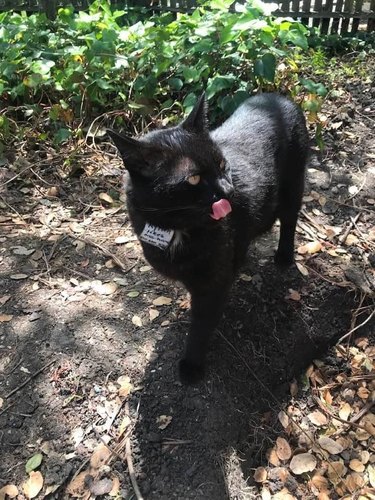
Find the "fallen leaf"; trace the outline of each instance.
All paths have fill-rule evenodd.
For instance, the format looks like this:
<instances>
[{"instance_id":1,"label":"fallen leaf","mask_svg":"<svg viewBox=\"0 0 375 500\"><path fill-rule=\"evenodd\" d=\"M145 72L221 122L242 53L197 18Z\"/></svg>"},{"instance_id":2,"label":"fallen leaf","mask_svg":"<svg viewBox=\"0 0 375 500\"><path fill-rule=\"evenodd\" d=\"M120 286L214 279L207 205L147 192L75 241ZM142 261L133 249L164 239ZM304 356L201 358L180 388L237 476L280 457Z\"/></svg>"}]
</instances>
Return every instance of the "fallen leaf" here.
<instances>
[{"instance_id":1,"label":"fallen leaf","mask_svg":"<svg viewBox=\"0 0 375 500\"><path fill-rule=\"evenodd\" d=\"M154 309L149 309L149 313L150 321L151 322L158 317L160 313L159 312L158 310Z\"/></svg>"},{"instance_id":2,"label":"fallen leaf","mask_svg":"<svg viewBox=\"0 0 375 500\"><path fill-rule=\"evenodd\" d=\"M151 267L149 266L143 266L141 267L140 267L139 271L143 273L143 272L147 272L151 270Z\"/></svg>"},{"instance_id":3,"label":"fallen leaf","mask_svg":"<svg viewBox=\"0 0 375 500\"><path fill-rule=\"evenodd\" d=\"M317 410L316 410L307 415L307 417L310 421L312 423L317 426L322 426L327 424L328 420L326 416L321 412Z\"/></svg>"},{"instance_id":4,"label":"fallen leaf","mask_svg":"<svg viewBox=\"0 0 375 500\"><path fill-rule=\"evenodd\" d=\"M280 422L284 429L288 427L289 423L289 418L285 412L284 411L280 411L278 415L278 418Z\"/></svg>"},{"instance_id":5,"label":"fallen leaf","mask_svg":"<svg viewBox=\"0 0 375 500\"><path fill-rule=\"evenodd\" d=\"M263 467L258 467L255 471L253 476L255 481L261 483L265 482L267 479L267 470Z\"/></svg>"},{"instance_id":6,"label":"fallen leaf","mask_svg":"<svg viewBox=\"0 0 375 500\"><path fill-rule=\"evenodd\" d=\"M299 292L292 289L290 289L288 290L289 294L284 298L296 301L300 301L301 300L301 296Z\"/></svg>"},{"instance_id":7,"label":"fallen leaf","mask_svg":"<svg viewBox=\"0 0 375 500\"><path fill-rule=\"evenodd\" d=\"M26 247L20 246L18 246L13 248L13 253L17 255L28 256L34 253L35 251L35 249L27 249Z\"/></svg>"},{"instance_id":8,"label":"fallen leaf","mask_svg":"<svg viewBox=\"0 0 375 500\"><path fill-rule=\"evenodd\" d=\"M271 500L271 494L269 489L265 487L263 487L261 491L261 500Z\"/></svg>"},{"instance_id":9,"label":"fallen leaf","mask_svg":"<svg viewBox=\"0 0 375 500\"><path fill-rule=\"evenodd\" d=\"M130 381L130 377L123 375L125 376L121 376L117 379L117 383L121 386L120 387L118 391L118 395L122 397L125 397L129 395L133 388L133 386Z\"/></svg>"},{"instance_id":10,"label":"fallen leaf","mask_svg":"<svg viewBox=\"0 0 375 500\"><path fill-rule=\"evenodd\" d=\"M84 227L83 227L79 224L76 222L72 222L74 223L69 224L69 227L74 233L81 234L85 231Z\"/></svg>"},{"instance_id":11,"label":"fallen leaf","mask_svg":"<svg viewBox=\"0 0 375 500\"><path fill-rule=\"evenodd\" d=\"M344 420L348 420L348 418L350 415L352 411L352 409L349 403L344 403L340 409L339 412L339 417Z\"/></svg>"},{"instance_id":12,"label":"fallen leaf","mask_svg":"<svg viewBox=\"0 0 375 500\"><path fill-rule=\"evenodd\" d=\"M242 273L239 275L239 279L241 279L243 281L248 282L252 281L252 277L251 276L244 273Z\"/></svg>"},{"instance_id":13,"label":"fallen leaf","mask_svg":"<svg viewBox=\"0 0 375 500\"><path fill-rule=\"evenodd\" d=\"M276 467L280 466L280 461L276 453L276 452L275 448L272 448L269 452L269 454L268 459L270 464Z\"/></svg>"},{"instance_id":14,"label":"fallen leaf","mask_svg":"<svg viewBox=\"0 0 375 500\"><path fill-rule=\"evenodd\" d=\"M6 497L13 498L15 498L19 493L17 486L12 484L10 484L5 486L0 489L0 500L5 500Z\"/></svg>"},{"instance_id":15,"label":"fallen leaf","mask_svg":"<svg viewBox=\"0 0 375 500\"><path fill-rule=\"evenodd\" d=\"M138 297L140 293L137 291L132 291L130 292L126 295L130 298L134 298Z\"/></svg>"},{"instance_id":16,"label":"fallen leaf","mask_svg":"<svg viewBox=\"0 0 375 500\"><path fill-rule=\"evenodd\" d=\"M99 199L106 202L110 204L112 204L114 201L112 197L106 193L102 192L104 193L100 193L98 196Z\"/></svg>"},{"instance_id":17,"label":"fallen leaf","mask_svg":"<svg viewBox=\"0 0 375 500\"><path fill-rule=\"evenodd\" d=\"M356 473L352 473L345 478L344 482L347 489L352 493L356 492L358 490L363 487L365 483L364 479L360 474Z\"/></svg>"},{"instance_id":18,"label":"fallen leaf","mask_svg":"<svg viewBox=\"0 0 375 500\"><path fill-rule=\"evenodd\" d=\"M19 274L14 274L9 277L14 280L19 280L28 278L28 275L23 273L17 273Z\"/></svg>"},{"instance_id":19,"label":"fallen leaf","mask_svg":"<svg viewBox=\"0 0 375 500\"><path fill-rule=\"evenodd\" d=\"M341 444L326 436L321 436L318 440L319 445L325 450L329 452L330 454L335 455L340 453L344 450Z\"/></svg>"},{"instance_id":20,"label":"fallen leaf","mask_svg":"<svg viewBox=\"0 0 375 500\"><path fill-rule=\"evenodd\" d=\"M298 392L298 385L296 381L294 379L290 384L290 393L292 397L293 397L297 396Z\"/></svg>"},{"instance_id":21,"label":"fallen leaf","mask_svg":"<svg viewBox=\"0 0 375 500\"><path fill-rule=\"evenodd\" d=\"M1 409L4 403L3 397L2 399L0 396L0 409Z\"/></svg>"},{"instance_id":22,"label":"fallen leaf","mask_svg":"<svg viewBox=\"0 0 375 500\"><path fill-rule=\"evenodd\" d=\"M354 471L357 472L362 472L365 470L365 466L364 465L360 460L356 459L352 459L349 463L349 468Z\"/></svg>"},{"instance_id":23,"label":"fallen leaf","mask_svg":"<svg viewBox=\"0 0 375 500\"><path fill-rule=\"evenodd\" d=\"M336 462L329 462L328 464L327 473L328 477L330 480L334 485L340 482L343 476L344 477L345 476L347 469L344 464L343 462L338 461Z\"/></svg>"},{"instance_id":24,"label":"fallen leaf","mask_svg":"<svg viewBox=\"0 0 375 500\"><path fill-rule=\"evenodd\" d=\"M360 387L357 392L358 396L362 399L368 399L370 393L368 389L365 387Z\"/></svg>"},{"instance_id":25,"label":"fallen leaf","mask_svg":"<svg viewBox=\"0 0 375 500\"><path fill-rule=\"evenodd\" d=\"M369 481L372 487L375 488L375 466L369 465L367 468L367 472L369 479Z\"/></svg>"},{"instance_id":26,"label":"fallen leaf","mask_svg":"<svg viewBox=\"0 0 375 500\"><path fill-rule=\"evenodd\" d=\"M298 475L302 474L306 472L310 472L314 470L317 464L316 457L309 453L302 453L297 455L293 456L289 466L291 470L294 474Z\"/></svg>"},{"instance_id":27,"label":"fallen leaf","mask_svg":"<svg viewBox=\"0 0 375 500\"><path fill-rule=\"evenodd\" d=\"M11 297L11 295L5 295L1 297L0 298L0 305L4 305Z\"/></svg>"},{"instance_id":28,"label":"fallen leaf","mask_svg":"<svg viewBox=\"0 0 375 500\"><path fill-rule=\"evenodd\" d=\"M169 426L172 420L172 416L162 415L160 415L156 420L159 429L163 430L168 426Z\"/></svg>"},{"instance_id":29,"label":"fallen leaf","mask_svg":"<svg viewBox=\"0 0 375 500\"><path fill-rule=\"evenodd\" d=\"M310 484L314 486L318 491L318 492L323 491L328 489L328 482L326 478L320 474L318 473L317 473L311 478L310 483Z\"/></svg>"},{"instance_id":30,"label":"fallen leaf","mask_svg":"<svg viewBox=\"0 0 375 500\"><path fill-rule=\"evenodd\" d=\"M167 297L161 296L153 300L153 305L156 306L170 305L172 301L172 299Z\"/></svg>"},{"instance_id":31,"label":"fallen leaf","mask_svg":"<svg viewBox=\"0 0 375 500\"><path fill-rule=\"evenodd\" d=\"M113 484L111 480L107 478L103 478L105 479L98 480L94 480L94 481L90 483L89 488L90 492L95 496L102 496L108 493L112 490Z\"/></svg>"},{"instance_id":32,"label":"fallen leaf","mask_svg":"<svg viewBox=\"0 0 375 500\"><path fill-rule=\"evenodd\" d=\"M307 268L300 263L298 262L296 262L296 266L300 273L304 276L308 276L309 274L309 272Z\"/></svg>"},{"instance_id":33,"label":"fallen leaf","mask_svg":"<svg viewBox=\"0 0 375 500\"><path fill-rule=\"evenodd\" d=\"M359 240L358 237L350 233L346 238L345 241L345 245L349 246L358 244Z\"/></svg>"},{"instance_id":34,"label":"fallen leaf","mask_svg":"<svg viewBox=\"0 0 375 500\"><path fill-rule=\"evenodd\" d=\"M322 244L318 241L313 241L301 246L297 249L297 252L302 255L307 253L310 254L314 254L320 252L322 249Z\"/></svg>"},{"instance_id":35,"label":"fallen leaf","mask_svg":"<svg viewBox=\"0 0 375 500\"><path fill-rule=\"evenodd\" d=\"M91 457L90 462L91 467L95 469L99 469L104 465L111 455L112 454L108 447L103 443L100 443L95 449Z\"/></svg>"},{"instance_id":36,"label":"fallen leaf","mask_svg":"<svg viewBox=\"0 0 375 500\"><path fill-rule=\"evenodd\" d=\"M121 244L128 243L128 242L136 240L136 237L130 236L132 237L124 236L119 236L115 238L115 244Z\"/></svg>"},{"instance_id":37,"label":"fallen leaf","mask_svg":"<svg viewBox=\"0 0 375 500\"><path fill-rule=\"evenodd\" d=\"M40 471L31 471L28 480L24 483L23 488L24 494L30 499L35 498L39 493L43 487L43 483L44 483L43 477Z\"/></svg>"},{"instance_id":38,"label":"fallen leaf","mask_svg":"<svg viewBox=\"0 0 375 500\"><path fill-rule=\"evenodd\" d=\"M325 389L323 393L323 398L328 405L332 405L333 399L333 398L329 390L330 389Z\"/></svg>"},{"instance_id":39,"label":"fallen leaf","mask_svg":"<svg viewBox=\"0 0 375 500\"><path fill-rule=\"evenodd\" d=\"M119 430L119 438L123 435L127 428L130 426L131 422L130 417L127 415L125 415L120 425Z\"/></svg>"},{"instance_id":40,"label":"fallen leaf","mask_svg":"<svg viewBox=\"0 0 375 500\"><path fill-rule=\"evenodd\" d=\"M283 461L289 460L292 454L290 446L286 439L282 438L283 437L278 437L276 441L276 453L279 459Z\"/></svg>"},{"instance_id":41,"label":"fallen leaf","mask_svg":"<svg viewBox=\"0 0 375 500\"><path fill-rule=\"evenodd\" d=\"M132 322L135 326L140 327L144 326L143 325L142 320L139 316L135 315L132 318Z\"/></svg>"},{"instance_id":42,"label":"fallen leaf","mask_svg":"<svg viewBox=\"0 0 375 500\"><path fill-rule=\"evenodd\" d=\"M120 481L118 477L114 475L111 476L112 484L112 488L110 492L108 494L115 497L119 495L120 485Z\"/></svg>"},{"instance_id":43,"label":"fallen leaf","mask_svg":"<svg viewBox=\"0 0 375 500\"><path fill-rule=\"evenodd\" d=\"M12 320L13 316L14 315L0 314L0 322L8 322Z\"/></svg>"},{"instance_id":44,"label":"fallen leaf","mask_svg":"<svg viewBox=\"0 0 375 500\"><path fill-rule=\"evenodd\" d=\"M42 462L43 458L43 455L40 453L38 453L34 455L26 462L25 469L27 473L28 473L38 468Z\"/></svg>"},{"instance_id":45,"label":"fallen leaf","mask_svg":"<svg viewBox=\"0 0 375 500\"><path fill-rule=\"evenodd\" d=\"M363 464L367 464L370 458L370 453L366 450L362 450L360 453L361 461ZM1 404L0 406L1 408Z\"/></svg>"},{"instance_id":46,"label":"fallen leaf","mask_svg":"<svg viewBox=\"0 0 375 500\"><path fill-rule=\"evenodd\" d=\"M82 497L87 490L85 482L86 478L89 474L89 471L86 470L77 475L69 484L67 488L67 493L74 498L78 498Z\"/></svg>"},{"instance_id":47,"label":"fallen leaf","mask_svg":"<svg viewBox=\"0 0 375 500\"><path fill-rule=\"evenodd\" d=\"M56 491L62 485L56 484L52 484L54 485L48 485L44 493L44 498L48 497L50 495Z\"/></svg>"},{"instance_id":48,"label":"fallen leaf","mask_svg":"<svg viewBox=\"0 0 375 500\"><path fill-rule=\"evenodd\" d=\"M117 284L113 282L103 283L98 280L94 280L96 281L93 281L91 286L94 291L101 295L110 295L114 293L118 288Z\"/></svg>"}]
</instances>

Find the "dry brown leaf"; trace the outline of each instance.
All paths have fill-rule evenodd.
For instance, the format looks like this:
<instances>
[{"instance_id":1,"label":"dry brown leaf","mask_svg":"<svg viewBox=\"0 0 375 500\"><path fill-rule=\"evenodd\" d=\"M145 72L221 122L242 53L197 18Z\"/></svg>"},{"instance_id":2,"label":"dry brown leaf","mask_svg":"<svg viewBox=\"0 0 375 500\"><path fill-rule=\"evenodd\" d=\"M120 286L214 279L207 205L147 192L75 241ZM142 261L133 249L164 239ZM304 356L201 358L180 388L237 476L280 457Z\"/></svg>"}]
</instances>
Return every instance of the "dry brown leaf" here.
<instances>
[{"instance_id":1,"label":"dry brown leaf","mask_svg":"<svg viewBox=\"0 0 375 500\"><path fill-rule=\"evenodd\" d=\"M120 387L118 391L118 394L120 397L124 397L128 396L131 392L133 388L133 386L130 381L130 378L127 376L121 376L117 379L117 383L121 386Z\"/></svg>"},{"instance_id":2,"label":"dry brown leaf","mask_svg":"<svg viewBox=\"0 0 375 500\"><path fill-rule=\"evenodd\" d=\"M309 453L302 453L297 455L293 456L289 466L291 470L294 474L299 475L304 473L313 471L315 469L317 462L316 457Z\"/></svg>"},{"instance_id":3,"label":"dry brown leaf","mask_svg":"<svg viewBox=\"0 0 375 500\"><path fill-rule=\"evenodd\" d=\"M161 296L153 300L153 305L157 306L170 305L172 301L172 299L167 297Z\"/></svg>"},{"instance_id":4,"label":"dry brown leaf","mask_svg":"<svg viewBox=\"0 0 375 500\"><path fill-rule=\"evenodd\" d=\"M344 463L340 461L335 461L337 462L329 462L328 464L327 473L328 477L333 484L335 485L341 481L341 480L345 475L347 471L347 469L344 464Z\"/></svg>"},{"instance_id":5,"label":"dry brown leaf","mask_svg":"<svg viewBox=\"0 0 375 500\"><path fill-rule=\"evenodd\" d=\"M370 464L367 468L367 473L369 480L370 484L374 489L375 487L375 466L371 465Z\"/></svg>"},{"instance_id":6,"label":"dry brown leaf","mask_svg":"<svg viewBox=\"0 0 375 500\"><path fill-rule=\"evenodd\" d=\"M353 234L349 233L345 240L345 245L349 246L358 244L359 240L358 237Z\"/></svg>"},{"instance_id":7,"label":"dry brown leaf","mask_svg":"<svg viewBox=\"0 0 375 500\"><path fill-rule=\"evenodd\" d=\"M24 494L25 494L27 498L31 499L36 497L39 493L43 487L44 480L42 475L40 471L30 471L28 480L24 483L23 488Z\"/></svg>"},{"instance_id":8,"label":"dry brown leaf","mask_svg":"<svg viewBox=\"0 0 375 500\"><path fill-rule=\"evenodd\" d=\"M172 420L172 416L162 415L160 415L156 420L159 429L163 430L168 426L169 426Z\"/></svg>"},{"instance_id":9,"label":"dry brown leaf","mask_svg":"<svg viewBox=\"0 0 375 500\"><path fill-rule=\"evenodd\" d=\"M155 319L160 315L159 311L155 309L149 309L149 313L150 321L151 322Z\"/></svg>"},{"instance_id":10,"label":"dry brown leaf","mask_svg":"<svg viewBox=\"0 0 375 500\"><path fill-rule=\"evenodd\" d=\"M111 452L107 446L103 443L100 443L96 448L93 453L90 460L90 464L92 468L96 469L100 469L106 462L110 457L111 456Z\"/></svg>"},{"instance_id":11,"label":"dry brown leaf","mask_svg":"<svg viewBox=\"0 0 375 500\"><path fill-rule=\"evenodd\" d=\"M139 316L135 315L132 318L132 322L135 326L140 327L144 326L143 325L142 320Z\"/></svg>"},{"instance_id":12,"label":"dry brown leaf","mask_svg":"<svg viewBox=\"0 0 375 500\"><path fill-rule=\"evenodd\" d=\"M296 262L296 266L299 271L303 276L307 276L309 275L309 271L308 270L305 266L298 262Z\"/></svg>"},{"instance_id":13,"label":"dry brown leaf","mask_svg":"<svg viewBox=\"0 0 375 500\"><path fill-rule=\"evenodd\" d=\"M0 500L5 500L6 497L13 498L14 498L19 494L17 486L12 484L10 484L5 486L0 489Z\"/></svg>"},{"instance_id":14,"label":"dry brown leaf","mask_svg":"<svg viewBox=\"0 0 375 500\"><path fill-rule=\"evenodd\" d=\"M347 490L353 493L363 487L365 483L364 479L360 474L356 473L352 473L346 477L344 481Z\"/></svg>"},{"instance_id":15,"label":"dry brown leaf","mask_svg":"<svg viewBox=\"0 0 375 500\"><path fill-rule=\"evenodd\" d=\"M354 471L357 472L362 472L365 470L365 466L364 465L360 460L356 459L352 459L349 463L349 468Z\"/></svg>"},{"instance_id":16,"label":"dry brown leaf","mask_svg":"<svg viewBox=\"0 0 375 500\"><path fill-rule=\"evenodd\" d=\"M120 482L119 478L115 475L111 475L112 484L113 484L111 491L109 493L110 496L117 497L119 494L120 486Z\"/></svg>"},{"instance_id":17,"label":"dry brown leaf","mask_svg":"<svg viewBox=\"0 0 375 500\"><path fill-rule=\"evenodd\" d=\"M0 314L0 322L8 322L12 320L13 316L14 315Z\"/></svg>"},{"instance_id":18,"label":"dry brown leaf","mask_svg":"<svg viewBox=\"0 0 375 500\"><path fill-rule=\"evenodd\" d=\"M278 418L280 422L284 429L288 427L289 423L289 418L285 412L284 411L280 411L278 415Z\"/></svg>"},{"instance_id":19,"label":"dry brown leaf","mask_svg":"<svg viewBox=\"0 0 375 500\"><path fill-rule=\"evenodd\" d=\"M100 479L94 479L94 481L90 482L89 487L89 489L93 496L95 497L99 496L99 497L103 496L107 494L112 490L113 484L111 479L104 477L106 478Z\"/></svg>"},{"instance_id":20,"label":"dry brown leaf","mask_svg":"<svg viewBox=\"0 0 375 500\"><path fill-rule=\"evenodd\" d=\"M113 282L103 283L98 280L96 280L92 282L91 286L93 290L101 295L110 295L114 293L118 288L117 284Z\"/></svg>"},{"instance_id":21,"label":"dry brown leaf","mask_svg":"<svg viewBox=\"0 0 375 500\"><path fill-rule=\"evenodd\" d=\"M328 481L325 477L318 473L316 473L311 479L309 483L312 486L319 492L328 490Z\"/></svg>"},{"instance_id":22,"label":"dry brown leaf","mask_svg":"<svg viewBox=\"0 0 375 500\"><path fill-rule=\"evenodd\" d=\"M313 241L301 246L297 249L297 252L302 255L307 253L310 254L314 254L320 252L322 249L322 244L318 241Z\"/></svg>"},{"instance_id":23,"label":"dry brown leaf","mask_svg":"<svg viewBox=\"0 0 375 500\"><path fill-rule=\"evenodd\" d=\"M290 456L291 458L292 452L289 443L284 438L280 437L278 437L276 441L276 453L279 459L283 461L289 460Z\"/></svg>"},{"instance_id":24,"label":"dry brown leaf","mask_svg":"<svg viewBox=\"0 0 375 500\"><path fill-rule=\"evenodd\" d=\"M329 491L323 490L325 491L320 492L318 496L318 500L331 500L331 496Z\"/></svg>"},{"instance_id":25,"label":"dry brown leaf","mask_svg":"<svg viewBox=\"0 0 375 500\"><path fill-rule=\"evenodd\" d=\"M269 450L269 455L268 459L270 464L276 467L280 466L280 461L276 453L276 452L275 448L273 448Z\"/></svg>"},{"instance_id":26,"label":"dry brown leaf","mask_svg":"<svg viewBox=\"0 0 375 500\"><path fill-rule=\"evenodd\" d=\"M352 411L352 409L350 405L346 401L341 407L339 411L339 417L344 420L348 420L348 418L350 415Z\"/></svg>"},{"instance_id":27,"label":"dry brown leaf","mask_svg":"<svg viewBox=\"0 0 375 500\"><path fill-rule=\"evenodd\" d=\"M357 392L357 393L360 398L365 400L368 399L370 392L366 387L360 387Z\"/></svg>"},{"instance_id":28,"label":"dry brown leaf","mask_svg":"<svg viewBox=\"0 0 375 500\"><path fill-rule=\"evenodd\" d=\"M74 498L79 498L83 496L88 491L86 487L85 482L86 476L90 475L88 470L86 470L77 475L69 484L66 490L68 494Z\"/></svg>"},{"instance_id":29,"label":"dry brown leaf","mask_svg":"<svg viewBox=\"0 0 375 500\"><path fill-rule=\"evenodd\" d=\"M329 390L330 389L325 389L323 393L323 398L325 402L329 405L332 405L333 399L333 398Z\"/></svg>"},{"instance_id":30,"label":"dry brown leaf","mask_svg":"<svg viewBox=\"0 0 375 500\"><path fill-rule=\"evenodd\" d=\"M317 426L322 426L327 424L328 420L326 416L321 412L317 410L316 410L307 415L307 416L311 423Z\"/></svg>"},{"instance_id":31,"label":"dry brown leaf","mask_svg":"<svg viewBox=\"0 0 375 500\"><path fill-rule=\"evenodd\" d=\"M0 305L4 305L11 297L11 295L5 295L1 297L0 298Z\"/></svg>"},{"instance_id":32,"label":"dry brown leaf","mask_svg":"<svg viewBox=\"0 0 375 500\"><path fill-rule=\"evenodd\" d=\"M110 204L112 204L114 201L112 197L106 193L103 192L98 195L98 198Z\"/></svg>"},{"instance_id":33,"label":"dry brown leaf","mask_svg":"<svg viewBox=\"0 0 375 500\"><path fill-rule=\"evenodd\" d=\"M335 455L340 453L344 450L343 449L342 445L338 442L326 436L321 436L318 440L319 445L325 450L329 452L330 454Z\"/></svg>"},{"instance_id":34,"label":"dry brown leaf","mask_svg":"<svg viewBox=\"0 0 375 500\"><path fill-rule=\"evenodd\" d=\"M290 384L290 393L292 397L296 397L298 393L298 385L296 381L294 379Z\"/></svg>"},{"instance_id":35,"label":"dry brown leaf","mask_svg":"<svg viewBox=\"0 0 375 500\"><path fill-rule=\"evenodd\" d=\"M301 300L301 296L299 292L295 290L291 289L288 290L288 295L285 296L285 298L290 300L299 301Z\"/></svg>"},{"instance_id":36,"label":"dry brown leaf","mask_svg":"<svg viewBox=\"0 0 375 500\"><path fill-rule=\"evenodd\" d=\"M269 489L265 487L263 487L261 491L261 499L264 500L271 500L272 497Z\"/></svg>"},{"instance_id":37,"label":"dry brown leaf","mask_svg":"<svg viewBox=\"0 0 375 500\"><path fill-rule=\"evenodd\" d=\"M370 453L366 450L362 450L360 453L361 461L363 464L367 464L370 458Z\"/></svg>"},{"instance_id":38,"label":"dry brown leaf","mask_svg":"<svg viewBox=\"0 0 375 500\"><path fill-rule=\"evenodd\" d=\"M259 483L262 483L266 481L267 479L267 470L263 467L258 467L255 471L253 476L255 481Z\"/></svg>"},{"instance_id":39,"label":"dry brown leaf","mask_svg":"<svg viewBox=\"0 0 375 500\"><path fill-rule=\"evenodd\" d=\"M125 415L120 425L119 430L119 438L123 435L127 428L130 426L131 422L130 417L127 415Z\"/></svg>"}]
</instances>

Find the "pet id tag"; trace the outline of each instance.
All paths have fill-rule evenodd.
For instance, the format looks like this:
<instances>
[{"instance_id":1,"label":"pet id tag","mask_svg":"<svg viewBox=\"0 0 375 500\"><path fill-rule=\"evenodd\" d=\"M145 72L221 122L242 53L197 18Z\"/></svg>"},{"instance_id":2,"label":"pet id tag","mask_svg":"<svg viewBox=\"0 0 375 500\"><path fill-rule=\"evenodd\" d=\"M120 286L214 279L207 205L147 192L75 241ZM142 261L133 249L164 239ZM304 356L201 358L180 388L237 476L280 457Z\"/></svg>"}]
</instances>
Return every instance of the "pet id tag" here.
<instances>
[{"instance_id":1,"label":"pet id tag","mask_svg":"<svg viewBox=\"0 0 375 500\"><path fill-rule=\"evenodd\" d=\"M163 229L148 223L146 223L142 232L139 237L142 241L149 244L157 247L160 249L166 249L169 245L174 235L174 230Z\"/></svg>"}]
</instances>

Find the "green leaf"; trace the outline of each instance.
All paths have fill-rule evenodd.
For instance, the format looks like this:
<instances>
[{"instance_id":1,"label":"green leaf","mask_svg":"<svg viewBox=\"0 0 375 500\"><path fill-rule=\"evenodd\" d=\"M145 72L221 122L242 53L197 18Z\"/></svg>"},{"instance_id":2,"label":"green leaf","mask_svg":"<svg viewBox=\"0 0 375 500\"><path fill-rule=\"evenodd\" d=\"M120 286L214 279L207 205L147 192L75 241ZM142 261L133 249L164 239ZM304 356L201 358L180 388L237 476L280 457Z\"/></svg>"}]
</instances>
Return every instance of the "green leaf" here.
<instances>
[{"instance_id":1,"label":"green leaf","mask_svg":"<svg viewBox=\"0 0 375 500\"><path fill-rule=\"evenodd\" d=\"M181 90L183 86L184 85L182 80L179 78L170 78L168 81L169 84L172 90L176 90L177 91Z\"/></svg>"},{"instance_id":2,"label":"green leaf","mask_svg":"<svg viewBox=\"0 0 375 500\"><path fill-rule=\"evenodd\" d=\"M327 95L328 91L326 87L321 83L316 83L309 79L300 78L300 82L310 93L320 95L318 96L324 97Z\"/></svg>"},{"instance_id":3,"label":"green leaf","mask_svg":"<svg viewBox=\"0 0 375 500\"><path fill-rule=\"evenodd\" d=\"M233 4L233 0L209 0L211 1L207 2L208 5L211 9L216 10L228 10L231 5Z\"/></svg>"},{"instance_id":4,"label":"green leaf","mask_svg":"<svg viewBox=\"0 0 375 500\"><path fill-rule=\"evenodd\" d=\"M33 471L38 468L41 464L43 459L43 455L40 453L36 453L38 454L33 455L26 463L25 467L26 473L31 473L29 472Z\"/></svg>"},{"instance_id":5,"label":"green leaf","mask_svg":"<svg viewBox=\"0 0 375 500\"><path fill-rule=\"evenodd\" d=\"M68 140L71 136L71 131L68 129L64 128L60 128L54 135L54 141L56 144L60 144Z\"/></svg>"},{"instance_id":6,"label":"green leaf","mask_svg":"<svg viewBox=\"0 0 375 500\"><path fill-rule=\"evenodd\" d=\"M270 82L273 82L275 77L276 63L276 59L275 57L271 52L267 53L262 56L263 70L263 74L264 78Z\"/></svg>"}]
</instances>

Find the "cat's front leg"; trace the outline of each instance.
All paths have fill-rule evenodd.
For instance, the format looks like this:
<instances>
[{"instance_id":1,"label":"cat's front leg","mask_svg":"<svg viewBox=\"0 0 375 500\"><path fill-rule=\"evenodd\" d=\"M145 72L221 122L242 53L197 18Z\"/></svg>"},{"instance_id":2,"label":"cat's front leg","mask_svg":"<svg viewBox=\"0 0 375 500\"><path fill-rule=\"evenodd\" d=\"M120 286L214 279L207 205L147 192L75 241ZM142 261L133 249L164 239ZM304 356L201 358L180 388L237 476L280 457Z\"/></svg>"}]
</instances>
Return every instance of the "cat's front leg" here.
<instances>
[{"instance_id":1,"label":"cat's front leg","mask_svg":"<svg viewBox=\"0 0 375 500\"><path fill-rule=\"evenodd\" d=\"M179 369L181 382L188 384L193 384L198 382L204 377L206 357L210 339L214 330L221 318L230 287L216 284L209 288L195 290L191 290L191 323L187 340L184 357L180 360Z\"/></svg>"}]
</instances>

